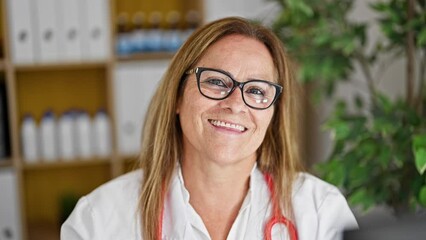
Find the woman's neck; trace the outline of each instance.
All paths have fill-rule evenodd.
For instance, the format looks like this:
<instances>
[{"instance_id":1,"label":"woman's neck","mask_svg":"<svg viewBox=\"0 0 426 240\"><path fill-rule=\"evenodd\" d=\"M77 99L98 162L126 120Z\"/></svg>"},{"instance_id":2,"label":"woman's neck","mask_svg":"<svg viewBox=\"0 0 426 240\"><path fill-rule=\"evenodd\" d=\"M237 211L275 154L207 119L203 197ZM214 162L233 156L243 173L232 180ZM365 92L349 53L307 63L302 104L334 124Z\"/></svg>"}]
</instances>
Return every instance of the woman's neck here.
<instances>
[{"instance_id":1,"label":"woman's neck","mask_svg":"<svg viewBox=\"0 0 426 240\"><path fill-rule=\"evenodd\" d=\"M249 181L251 172L255 162L245 162L240 164L225 166L220 166L216 164L208 163L201 161L192 161L187 159L182 162L182 173L186 188L190 195L190 203L202 219L212 239L225 239L229 232L237 216L249 188Z\"/></svg>"},{"instance_id":2,"label":"woman's neck","mask_svg":"<svg viewBox=\"0 0 426 240\"><path fill-rule=\"evenodd\" d=\"M242 196L245 197L249 186L249 178L254 165L256 161L249 162L249 161L225 166L212 163L187 159L182 161L182 174L184 179L185 185L191 196L195 195L200 196L205 196L211 199L217 198L223 201L225 196L230 200L234 199L234 201Z\"/></svg>"}]
</instances>

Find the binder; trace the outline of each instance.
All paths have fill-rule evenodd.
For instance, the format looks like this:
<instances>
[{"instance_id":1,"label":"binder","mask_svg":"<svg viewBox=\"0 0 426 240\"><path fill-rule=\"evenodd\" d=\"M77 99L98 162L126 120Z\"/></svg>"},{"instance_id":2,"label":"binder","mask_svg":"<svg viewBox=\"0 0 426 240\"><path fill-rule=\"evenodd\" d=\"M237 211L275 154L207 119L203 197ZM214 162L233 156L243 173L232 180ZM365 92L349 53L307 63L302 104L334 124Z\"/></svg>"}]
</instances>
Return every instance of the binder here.
<instances>
[{"instance_id":1,"label":"binder","mask_svg":"<svg viewBox=\"0 0 426 240\"><path fill-rule=\"evenodd\" d=\"M69 62L82 61L82 30L81 25L82 25L79 8L82 0L60 0L58 4L59 10L60 22L59 33L59 57L61 61Z\"/></svg>"},{"instance_id":2,"label":"binder","mask_svg":"<svg viewBox=\"0 0 426 240\"><path fill-rule=\"evenodd\" d=\"M6 90L6 86L2 79L0 79L0 162L2 158L6 158L10 156L10 143L9 126L8 115Z\"/></svg>"},{"instance_id":3,"label":"binder","mask_svg":"<svg viewBox=\"0 0 426 240\"><path fill-rule=\"evenodd\" d=\"M121 63L117 65L114 74L113 87L115 96L114 98L116 126L116 133L118 145L118 153L125 156L137 154L140 149L141 133L144 119L150 101L157 88L157 86L169 63L168 60L154 60L150 61L136 62Z\"/></svg>"},{"instance_id":4,"label":"binder","mask_svg":"<svg viewBox=\"0 0 426 240\"><path fill-rule=\"evenodd\" d=\"M22 229L20 216L19 199L17 189L18 189L17 178L15 171L10 168L0 168L0 187L1 191L0 198L0 239L16 240L20 240L22 236L21 235Z\"/></svg>"},{"instance_id":5,"label":"binder","mask_svg":"<svg viewBox=\"0 0 426 240\"><path fill-rule=\"evenodd\" d=\"M108 0L85 0L82 4L84 16L83 31L85 31L85 40L87 45L82 48L86 48L87 52L86 56L88 60L105 60L109 58L111 50L110 49L110 36L109 25L110 21L109 16L109 4Z\"/></svg>"},{"instance_id":6,"label":"binder","mask_svg":"<svg viewBox=\"0 0 426 240\"><path fill-rule=\"evenodd\" d=\"M34 62L34 34L33 29L31 23L33 19L31 10L32 0L7 0L7 7L9 30L9 41L11 44L11 54L12 62L16 64L30 64Z\"/></svg>"},{"instance_id":7,"label":"binder","mask_svg":"<svg viewBox=\"0 0 426 240\"><path fill-rule=\"evenodd\" d=\"M58 1L54 0L35 0L35 9L36 20L34 23L36 31L36 42L36 62L46 63L50 62L54 62L58 60L59 56L58 23L59 18L58 15L58 9L59 9L57 5Z\"/></svg>"}]
</instances>

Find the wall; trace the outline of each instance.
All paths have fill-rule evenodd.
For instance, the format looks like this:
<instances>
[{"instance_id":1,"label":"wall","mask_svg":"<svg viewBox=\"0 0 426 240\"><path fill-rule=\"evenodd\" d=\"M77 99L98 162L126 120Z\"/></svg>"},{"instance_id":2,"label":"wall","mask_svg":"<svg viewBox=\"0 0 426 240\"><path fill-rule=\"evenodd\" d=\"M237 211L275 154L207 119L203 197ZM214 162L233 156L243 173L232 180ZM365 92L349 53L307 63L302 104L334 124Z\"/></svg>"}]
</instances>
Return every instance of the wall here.
<instances>
[{"instance_id":1,"label":"wall","mask_svg":"<svg viewBox=\"0 0 426 240\"><path fill-rule=\"evenodd\" d=\"M204 0L205 21L208 22L220 18L228 16L239 16L248 18L253 19L259 19L264 22L270 21L270 18L273 17L275 12L279 10L275 1L265 0Z\"/></svg>"}]
</instances>

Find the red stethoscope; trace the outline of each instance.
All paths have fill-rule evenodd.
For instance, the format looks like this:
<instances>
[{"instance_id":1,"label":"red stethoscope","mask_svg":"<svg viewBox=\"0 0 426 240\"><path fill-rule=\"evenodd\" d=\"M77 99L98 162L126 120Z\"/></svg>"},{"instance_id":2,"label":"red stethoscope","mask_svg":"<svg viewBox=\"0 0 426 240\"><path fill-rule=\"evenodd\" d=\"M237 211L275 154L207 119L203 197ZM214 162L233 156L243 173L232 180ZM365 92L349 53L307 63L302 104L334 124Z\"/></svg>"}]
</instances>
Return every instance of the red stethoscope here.
<instances>
[{"instance_id":1,"label":"red stethoscope","mask_svg":"<svg viewBox=\"0 0 426 240\"><path fill-rule=\"evenodd\" d=\"M265 179L271 194L272 204L272 215L268 222L266 223L264 233L264 239L267 240L272 240L272 229L275 224L281 224L285 225L288 231L289 237L290 235L290 240L297 240L298 238L296 229L293 223L284 216L281 211L280 206L277 202L275 197L274 184L272 177L270 174L264 174Z\"/></svg>"},{"instance_id":2,"label":"red stethoscope","mask_svg":"<svg viewBox=\"0 0 426 240\"><path fill-rule=\"evenodd\" d=\"M282 214L279 204L276 201L274 187L274 183L271 174L264 174L265 179L271 194L272 204L272 215L268 222L266 223L264 231L264 240L272 240L272 229L274 225L279 224L283 224L287 229L291 240L298 240L296 228L293 223ZM162 226L163 222L164 208L162 208L159 221L158 231L157 233L158 239L162 239Z\"/></svg>"}]
</instances>

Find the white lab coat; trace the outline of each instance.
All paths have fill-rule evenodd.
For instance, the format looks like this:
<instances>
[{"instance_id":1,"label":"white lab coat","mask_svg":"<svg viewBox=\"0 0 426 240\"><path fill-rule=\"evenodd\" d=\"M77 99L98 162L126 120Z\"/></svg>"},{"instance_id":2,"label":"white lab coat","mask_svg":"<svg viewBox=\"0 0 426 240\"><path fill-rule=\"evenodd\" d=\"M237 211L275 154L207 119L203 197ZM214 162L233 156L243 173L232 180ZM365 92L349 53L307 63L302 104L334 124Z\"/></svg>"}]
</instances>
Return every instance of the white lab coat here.
<instances>
[{"instance_id":1,"label":"white lab coat","mask_svg":"<svg viewBox=\"0 0 426 240\"><path fill-rule=\"evenodd\" d=\"M138 209L139 191L143 177L142 170L137 170L122 176L107 183L98 188L88 195L81 198L74 210L61 229L61 240L74 240L78 239L93 240L122 240L141 239L140 216ZM343 229L353 229L358 227L356 220L345 199L337 188L309 174L303 173L299 177L294 186L293 203L295 218L295 223L300 240L331 240L340 239ZM189 203L189 194L185 188L182 177L180 167L177 167L167 194L164 209L163 227L162 238L168 240L211 239L200 217ZM237 217L231 229L227 239L263 239L265 223L269 220L271 213L271 206L268 187L261 172L255 167L251 174L249 191L244 201ZM280 225L273 228L272 239L288 239L286 228Z\"/></svg>"}]
</instances>

